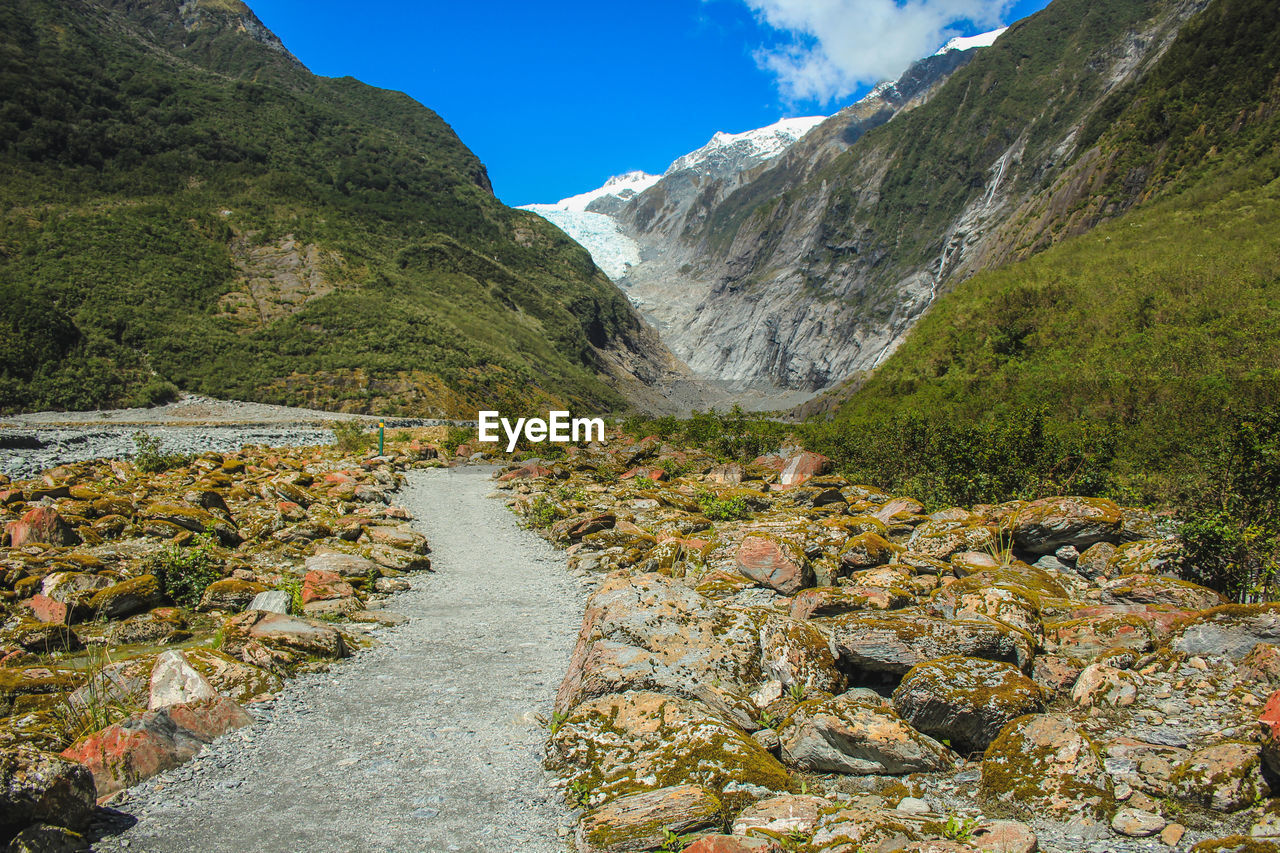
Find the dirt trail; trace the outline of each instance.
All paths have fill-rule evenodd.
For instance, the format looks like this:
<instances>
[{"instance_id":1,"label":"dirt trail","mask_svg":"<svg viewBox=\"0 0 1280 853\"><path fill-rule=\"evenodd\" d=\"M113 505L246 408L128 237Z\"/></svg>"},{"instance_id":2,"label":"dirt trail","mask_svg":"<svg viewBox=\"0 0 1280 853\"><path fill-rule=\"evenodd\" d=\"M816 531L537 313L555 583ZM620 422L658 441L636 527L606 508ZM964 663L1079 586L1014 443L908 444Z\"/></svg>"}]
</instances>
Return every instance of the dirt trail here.
<instances>
[{"instance_id":1,"label":"dirt trail","mask_svg":"<svg viewBox=\"0 0 1280 853\"><path fill-rule=\"evenodd\" d=\"M431 543L436 572L415 577L412 590L394 598L390 607L412 618L410 623L383 633L378 646L321 674L295 679L251 727L218 740L192 762L135 787L116 808L138 822L122 834L99 841L94 850L193 851L500 851L562 853L570 818L541 763L545 729L534 716L548 713L580 620L583 595L553 547L521 527L499 501L484 497L491 491L488 468L410 472L409 488L399 496Z\"/></svg>"}]
</instances>

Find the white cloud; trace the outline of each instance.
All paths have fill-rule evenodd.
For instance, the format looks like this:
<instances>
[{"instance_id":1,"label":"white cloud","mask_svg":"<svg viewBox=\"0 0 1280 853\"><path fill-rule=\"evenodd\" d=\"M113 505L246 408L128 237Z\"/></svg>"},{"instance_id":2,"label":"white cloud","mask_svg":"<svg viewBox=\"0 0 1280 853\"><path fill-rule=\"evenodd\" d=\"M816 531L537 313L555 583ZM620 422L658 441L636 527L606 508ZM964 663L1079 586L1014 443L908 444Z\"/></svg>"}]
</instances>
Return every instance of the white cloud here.
<instances>
[{"instance_id":1,"label":"white cloud","mask_svg":"<svg viewBox=\"0 0 1280 853\"><path fill-rule=\"evenodd\" d=\"M816 100L824 103L850 94L861 86L898 77L912 61L928 55L960 31L954 26L963 20L987 29L998 26L1011 0L773 0L742 0L764 24L790 37L790 45L758 52L757 61L777 76L783 95L793 100Z\"/></svg>"}]
</instances>

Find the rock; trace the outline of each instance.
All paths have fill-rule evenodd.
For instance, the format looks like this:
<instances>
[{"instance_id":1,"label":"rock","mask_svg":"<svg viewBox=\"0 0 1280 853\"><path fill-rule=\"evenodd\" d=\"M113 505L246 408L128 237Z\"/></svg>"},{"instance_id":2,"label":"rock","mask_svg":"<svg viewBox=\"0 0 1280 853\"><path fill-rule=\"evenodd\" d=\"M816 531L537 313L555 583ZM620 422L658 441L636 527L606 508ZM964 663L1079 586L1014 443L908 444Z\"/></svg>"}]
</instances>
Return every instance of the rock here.
<instances>
[{"instance_id":1,"label":"rock","mask_svg":"<svg viewBox=\"0 0 1280 853\"><path fill-rule=\"evenodd\" d=\"M155 710L177 704L207 701L217 697L219 693L187 661L180 651L167 651L158 656L150 675L148 709Z\"/></svg>"},{"instance_id":2,"label":"rock","mask_svg":"<svg viewBox=\"0 0 1280 853\"><path fill-rule=\"evenodd\" d=\"M8 523L5 528L8 535L10 547L17 548L32 543L41 543L54 546L72 546L80 543L81 539L74 529L65 521L59 512L51 507L35 507L23 514L19 520Z\"/></svg>"},{"instance_id":3,"label":"rock","mask_svg":"<svg viewBox=\"0 0 1280 853\"><path fill-rule=\"evenodd\" d=\"M828 633L842 663L861 670L902 675L920 663L951 655L1007 661L1025 669L1030 667L1033 656L1033 643L1026 634L996 620L986 619L949 620L937 617L917 607L885 613L856 613L813 621Z\"/></svg>"},{"instance_id":4,"label":"rock","mask_svg":"<svg viewBox=\"0 0 1280 853\"><path fill-rule=\"evenodd\" d=\"M792 595L813 584L813 573L807 559L799 547L776 537L757 534L746 536L735 553L736 568L743 575L759 584L776 590L786 595Z\"/></svg>"},{"instance_id":5,"label":"rock","mask_svg":"<svg viewBox=\"0 0 1280 853\"><path fill-rule=\"evenodd\" d=\"M287 615L254 611L248 611L228 618L223 624L223 650L232 655L241 656L250 642L255 641L272 649L327 658L339 658L347 656L347 648L341 634L332 628L315 625Z\"/></svg>"},{"instance_id":6,"label":"rock","mask_svg":"<svg viewBox=\"0 0 1280 853\"><path fill-rule=\"evenodd\" d=\"M1259 717L1260 739L1262 755L1266 766L1274 773L1280 774L1280 690L1272 693L1265 705Z\"/></svg>"},{"instance_id":7,"label":"rock","mask_svg":"<svg viewBox=\"0 0 1280 853\"><path fill-rule=\"evenodd\" d=\"M1040 654L1035 658L1031 674L1032 679L1050 695L1055 695L1072 688L1086 665L1077 659L1053 655Z\"/></svg>"},{"instance_id":8,"label":"rock","mask_svg":"<svg viewBox=\"0 0 1280 853\"><path fill-rule=\"evenodd\" d=\"M1093 743L1068 716L1061 714L1042 714L1023 717L1011 722L988 747L983 757L980 795L1030 817L1063 820L1085 817L1101 820L1109 816L1115 807L1112 784Z\"/></svg>"},{"instance_id":9,"label":"rock","mask_svg":"<svg viewBox=\"0 0 1280 853\"><path fill-rule=\"evenodd\" d=\"M839 670L827 639L819 630L806 622L778 615L771 615L760 632L761 667L765 675L778 681L787 689L794 685L803 690L836 693L844 692L846 684L845 677Z\"/></svg>"},{"instance_id":10,"label":"rock","mask_svg":"<svg viewBox=\"0 0 1280 853\"><path fill-rule=\"evenodd\" d=\"M370 525L364 531L366 538L375 543L402 550L413 554L425 555L431 552L427 538L422 534L406 526L400 526Z\"/></svg>"},{"instance_id":11,"label":"rock","mask_svg":"<svg viewBox=\"0 0 1280 853\"><path fill-rule=\"evenodd\" d=\"M798 619L807 619L833 616L862 611L899 609L913 603L915 599L906 591L894 588L862 587L820 587L803 590L792 599L791 616Z\"/></svg>"},{"instance_id":12,"label":"rock","mask_svg":"<svg viewBox=\"0 0 1280 853\"><path fill-rule=\"evenodd\" d=\"M1259 642L1274 643L1280 641L1280 602L1267 604L1231 605L1216 607L1188 619L1175 630L1170 645L1176 650L1192 655L1221 655L1236 661L1242 660Z\"/></svg>"},{"instance_id":13,"label":"rock","mask_svg":"<svg viewBox=\"0 0 1280 853\"><path fill-rule=\"evenodd\" d=\"M584 536L613 528L616 523L616 516L612 513L587 513L558 521L552 525L550 532L553 542L568 543L580 541Z\"/></svg>"},{"instance_id":14,"label":"rock","mask_svg":"<svg viewBox=\"0 0 1280 853\"><path fill-rule=\"evenodd\" d=\"M1005 820L995 820L982 823L974 829L969 841L980 853L1036 853L1039 849L1038 839L1031 827L1021 822Z\"/></svg>"},{"instance_id":15,"label":"rock","mask_svg":"<svg viewBox=\"0 0 1280 853\"><path fill-rule=\"evenodd\" d=\"M338 599L346 599L355 597L354 588L336 573L317 570L311 570L306 573L303 580L301 598L304 605L314 602Z\"/></svg>"},{"instance_id":16,"label":"rock","mask_svg":"<svg viewBox=\"0 0 1280 853\"><path fill-rule=\"evenodd\" d=\"M1118 834L1130 837L1147 837L1157 834L1167 826L1168 822L1160 815L1134 808L1122 808L1116 812L1111 821L1111 827Z\"/></svg>"},{"instance_id":17,"label":"rock","mask_svg":"<svg viewBox=\"0 0 1280 853\"><path fill-rule=\"evenodd\" d=\"M229 730L250 724L252 720L238 705L221 696L204 702L176 705L139 714L81 739L62 752L62 756L86 766L92 774L99 796L107 796L190 759L207 743Z\"/></svg>"},{"instance_id":18,"label":"rock","mask_svg":"<svg viewBox=\"0 0 1280 853\"><path fill-rule=\"evenodd\" d=\"M1057 622L1045 622L1045 650L1054 654L1085 660L1089 660L1116 649L1126 649L1141 653L1154 649L1154 638L1148 623L1138 614L1113 614L1109 613Z\"/></svg>"},{"instance_id":19,"label":"rock","mask_svg":"<svg viewBox=\"0 0 1280 853\"><path fill-rule=\"evenodd\" d=\"M1114 668L1102 663L1094 663L1084 669L1072 689L1072 701L1077 705L1084 707L1107 705L1114 707L1125 707L1133 704L1137 697L1137 677L1132 673Z\"/></svg>"},{"instance_id":20,"label":"rock","mask_svg":"<svg viewBox=\"0 0 1280 853\"><path fill-rule=\"evenodd\" d=\"M1128 574L1103 583L1101 601L1107 604L1161 604L1189 611L1198 611L1226 604L1226 599L1217 592L1190 582L1144 574Z\"/></svg>"},{"instance_id":21,"label":"rock","mask_svg":"<svg viewBox=\"0 0 1280 853\"><path fill-rule=\"evenodd\" d=\"M290 593L283 590L267 590L256 594L245 610L258 610L273 613L287 614L291 603Z\"/></svg>"},{"instance_id":22,"label":"rock","mask_svg":"<svg viewBox=\"0 0 1280 853\"><path fill-rule=\"evenodd\" d=\"M908 551L918 555L938 560L945 560L960 552L980 552L995 549L997 545L995 536L989 528L971 519L959 520L935 520L931 519L916 527L907 543Z\"/></svg>"},{"instance_id":23,"label":"rock","mask_svg":"<svg viewBox=\"0 0 1280 853\"><path fill-rule=\"evenodd\" d=\"M159 522L163 525L170 525L199 534L211 531L221 544L227 547L235 547L244 541L236 527L226 520L201 508L167 503L152 503L139 513L140 518L147 522Z\"/></svg>"},{"instance_id":24,"label":"rock","mask_svg":"<svg viewBox=\"0 0 1280 853\"><path fill-rule=\"evenodd\" d=\"M79 650L84 647L80 637L69 627L62 624L44 623L29 619L24 619L10 625L4 632L3 639L7 644L15 644L32 653L41 655Z\"/></svg>"},{"instance_id":25,"label":"rock","mask_svg":"<svg viewBox=\"0 0 1280 853\"><path fill-rule=\"evenodd\" d=\"M378 564L371 560L355 555L330 552L315 555L307 558L304 565L306 572L315 571L330 572L345 578L355 578L377 576L379 572Z\"/></svg>"},{"instance_id":26,"label":"rock","mask_svg":"<svg viewBox=\"0 0 1280 853\"><path fill-rule=\"evenodd\" d=\"M85 836L65 827L46 823L37 823L27 827L13 837L5 848L6 853L79 853L90 850L90 843Z\"/></svg>"},{"instance_id":27,"label":"rock","mask_svg":"<svg viewBox=\"0 0 1280 853\"><path fill-rule=\"evenodd\" d=\"M821 797L805 795L786 794L761 800L745 808L735 819L732 826L732 834L739 836L763 836L767 833L783 836L795 833L811 836L815 830L822 811L832 806L831 802Z\"/></svg>"},{"instance_id":28,"label":"rock","mask_svg":"<svg viewBox=\"0 0 1280 853\"><path fill-rule=\"evenodd\" d=\"M564 715L583 700L627 690L650 690L694 699L717 682L723 691L736 691L745 697L748 685L763 681L760 658L760 632L767 618L761 612L720 606L694 590L658 574L643 574L632 577L619 574L609 576L588 600L581 628L569 667L556 698L555 711Z\"/></svg>"},{"instance_id":29,"label":"rock","mask_svg":"<svg viewBox=\"0 0 1280 853\"><path fill-rule=\"evenodd\" d=\"M158 608L150 612L133 616L112 625L108 633L108 641L113 645L145 644L154 645L183 641L191 636L181 611L175 608Z\"/></svg>"},{"instance_id":30,"label":"rock","mask_svg":"<svg viewBox=\"0 0 1280 853\"><path fill-rule=\"evenodd\" d=\"M914 666L893 693L893 703L899 715L916 729L938 740L946 740L959 752L984 751L1008 722L1018 717L1043 711L1045 698L1041 688L1011 664L974 658L948 656Z\"/></svg>"},{"instance_id":31,"label":"rock","mask_svg":"<svg viewBox=\"0 0 1280 853\"><path fill-rule=\"evenodd\" d=\"M1160 834L1160 839L1163 844L1172 847L1176 846L1180 841L1185 833L1186 828L1180 824L1176 823L1169 823Z\"/></svg>"},{"instance_id":32,"label":"rock","mask_svg":"<svg viewBox=\"0 0 1280 853\"><path fill-rule=\"evenodd\" d=\"M51 599L78 609L88 609L88 602L94 593L112 585L115 581L108 577L87 572L53 572L44 578L41 584L41 593Z\"/></svg>"},{"instance_id":33,"label":"rock","mask_svg":"<svg viewBox=\"0 0 1280 853\"><path fill-rule=\"evenodd\" d=\"M258 595L268 591L268 587L260 583L232 578L228 578L211 583L205 590L196 609L206 612L214 611L237 612L243 609Z\"/></svg>"},{"instance_id":34,"label":"rock","mask_svg":"<svg viewBox=\"0 0 1280 853\"><path fill-rule=\"evenodd\" d=\"M917 732L904 722L887 702L869 691L853 691L834 698L802 702L779 730L782 759L789 765L818 773L833 772L860 775L893 775L944 770L952 765L953 758L946 748L929 737Z\"/></svg>"},{"instance_id":35,"label":"rock","mask_svg":"<svg viewBox=\"0 0 1280 853\"><path fill-rule=\"evenodd\" d=\"M551 762L564 770L570 781L590 785L594 803L633 793L674 785L698 784L723 797L726 786L786 791L789 777L780 763L751 738L700 703L642 690L598 697L579 704L550 737ZM726 805L743 805L740 794L734 794Z\"/></svg>"},{"instance_id":36,"label":"rock","mask_svg":"<svg viewBox=\"0 0 1280 853\"><path fill-rule=\"evenodd\" d=\"M219 651L205 648L191 648L183 651L188 663L198 672L221 694L241 705L272 696L282 688L282 681L277 675L265 669L248 664Z\"/></svg>"},{"instance_id":37,"label":"rock","mask_svg":"<svg viewBox=\"0 0 1280 853\"><path fill-rule=\"evenodd\" d=\"M865 532L850 538L842 548L840 554L840 566L846 573L887 564L895 554L895 548L890 542L875 532Z\"/></svg>"},{"instance_id":38,"label":"rock","mask_svg":"<svg viewBox=\"0 0 1280 853\"><path fill-rule=\"evenodd\" d=\"M88 605L99 618L108 619L118 619L155 608L167 603L166 597L162 594L158 579L153 575L148 574L117 583L103 589L93 595Z\"/></svg>"},{"instance_id":39,"label":"rock","mask_svg":"<svg viewBox=\"0 0 1280 853\"><path fill-rule=\"evenodd\" d=\"M96 803L96 795L93 778L87 769L60 756L23 746L0 748L0 837L8 836L33 823L43 822L80 829L88 824Z\"/></svg>"},{"instance_id":40,"label":"rock","mask_svg":"<svg viewBox=\"0 0 1280 853\"><path fill-rule=\"evenodd\" d=\"M684 849L683 853L785 853L784 849L778 841L768 838L749 838L733 835L706 835L698 839Z\"/></svg>"},{"instance_id":41,"label":"rock","mask_svg":"<svg viewBox=\"0 0 1280 853\"><path fill-rule=\"evenodd\" d=\"M1116 546L1108 542L1098 542L1083 551L1078 558L1075 565L1076 572L1087 579L1093 581L1108 576L1110 562L1116 550Z\"/></svg>"},{"instance_id":42,"label":"rock","mask_svg":"<svg viewBox=\"0 0 1280 853\"><path fill-rule=\"evenodd\" d=\"M578 827L577 843L580 853L631 853L644 850L655 850L664 845L666 832L685 833L692 830L713 826L720 822L721 804L713 794L696 785L679 785L621 797L585 815Z\"/></svg>"},{"instance_id":43,"label":"rock","mask_svg":"<svg viewBox=\"0 0 1280 853\"><path fill-rule=\"evenodd\" d=\"M1171 795L1180 800L1222 812L1231 812L1241 810L1270 795L1271 790L1261 771L1262 757L1257 744L1234 741L1226 741L1194 752L1185 760L1174 768L1171 780Z\"/></svg>"},{"instance_id":44,"label":"rock","mask_svg":"<svg viewBox=\"0 0 1280 853\"><path fill-rule=\"evenodd\" d=\"M1180 554L1180 550L1177 541L1164 539L1128 542L1117 547L1111 557L1108 567L1108 575L1112 577L1130 575L1142 575L1153 576L1170 573ZM1216 600L1214 604L1225 603Z\"/></svg>"},{"instance_id":45,"label":"rock","mask_svg":"<svg viewBox=\"0 0 1280 853\"><path fill-rule=\"evenodd\" d=\"M30 611L33 618L40 622L61 625L70 625L73 621L72 607L41 594L37 594L21 602L22 606Z\"/></svg>"},{"instance_id":46,"label":"rock","mask_svg":"<svg viewBox=\"0 0 1280 853\"><path fill-rule=\"evenodd\" d=\"M779 476L779 484L787 487L800 485L813 477L829 472L832 460L822 455L806 451L802 451L786 460Z\"/></svg>"},{"instance_id":47,"label":"rock","mask_svg":"<svg viewBox=\"0 0 1280 853\"><path fill-rule=\"evenodd\" d=\"M1280 682L1280 647L1267 643L1259 643L1240 661L1236 673L1238 678L1242 680L1274 685Z\"/></svg>"},{"instance_id":48,"label":"rock","mask_svg":"<svg viewBox=\"0 0 1280 853\"><path fill-rule=\"evenodd\" d=\"M1123 534L1124 517L1119 507L1109 500L1078 497L1053 497L1030 502L1018 509L1012 519L1011 532L1018 547L1036 554L1051 554L1063 545L1070 545L1083 553L1090 546L1098 542L1119 542Z\"/></svg>"}]
</instances>

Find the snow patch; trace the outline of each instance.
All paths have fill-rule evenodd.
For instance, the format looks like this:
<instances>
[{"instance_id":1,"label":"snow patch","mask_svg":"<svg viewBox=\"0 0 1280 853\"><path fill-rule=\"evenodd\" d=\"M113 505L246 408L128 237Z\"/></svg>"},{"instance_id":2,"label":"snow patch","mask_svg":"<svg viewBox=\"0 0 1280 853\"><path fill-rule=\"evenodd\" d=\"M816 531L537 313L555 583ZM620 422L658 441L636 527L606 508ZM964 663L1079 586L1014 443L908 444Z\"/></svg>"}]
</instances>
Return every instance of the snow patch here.
<instances>
[{"instance_id":1,"label":"snow patch","mask_svg":"<svg viewBox=\"0 0 1280 853\"><path fill-rule=\"evenodd\" d=\"M598 267L612 280L616 281L625 276L629 268L640 262L639 246L622 231L617 221L607 215L561 207L560 205L534 204L523 208L536 213L554 224L587 250Z\"/></svg>"},{"instance_id":2,"label":"snow patch","mask_svg":"<svg viewBox=\"0 0 1280 853\"><path fill-rule=\"evenodd\" d=\"M612 177L600 188L562 199L552 204L527 205L523 207L541 213L537 208L553 208L565 211L585 212L588 205L593 201L604 196L613 195L624 201L640 193L661 179L661 175L653 175L640 171L634 171Z\"/></svg>"},{"instance_id":3,"label":"snow patch","mask_svg":"<svg viewBox=\"0 0 1280 853\"><path fill-rule=\"evenodd\" d=\"M827 119L826 115L783 119L765 127L735 134L719 132L704 146L675 160L663 174L668 174L685 169L694 168L728 149L737 147L747 149L749 156L760 161L771 159L779 155L819 124Z\"/></svg>"},{"instance_id":4,"label":"snow patch","mask_svg":"<svg viewBox=\"0 0 1280 853\"><path fill-rule=\"evenodd\" d=\"M989 47L1009 28L1003 27L992 31L968 37L957 37L950 40L934 54L941 55L952 50L958 50L962 51L977 48Z\"/></svg>"}]
</instances>

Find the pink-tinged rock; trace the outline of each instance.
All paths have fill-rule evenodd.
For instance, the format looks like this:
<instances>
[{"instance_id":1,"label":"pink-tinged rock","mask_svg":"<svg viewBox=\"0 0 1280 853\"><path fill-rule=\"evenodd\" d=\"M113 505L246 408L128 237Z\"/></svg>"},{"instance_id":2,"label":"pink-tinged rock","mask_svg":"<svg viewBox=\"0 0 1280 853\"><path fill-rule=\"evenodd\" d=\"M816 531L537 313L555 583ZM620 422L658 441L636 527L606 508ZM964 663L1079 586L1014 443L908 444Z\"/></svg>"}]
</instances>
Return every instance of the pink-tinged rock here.
<instances>
[{"instance_id":1,"label":"pink-tinged rock","mask_svg":"<svg viewBox=\"0 0 1280 853\"><path fill-rule=\"evenodd\" d=\"M721 820L721 802L709 791L697 785L678 785L619 797L585 815L579 825L577 843L580 853L629 853L640 850L654 850L664 843L666 832L682 834L692 830L712 826Z\"/></svg>"},{"instance_id":2,"label":"pink-tinged rock","mask_svg":"<svg viewBox=\"0 0 1280 853\"><path fill-rule=\"evenodd\" d=\"M335 572L313 570L307 572L304 577L301 594L303 604L319 601L353 597L355 593L354 588Z\"/></svg>"},{"instance_id":3,"label":"pink-tinged rock","mask_svg":"<svg viewBox=\"0 0 1280 853\"><path fill-rule=\"evenodd\" d=\"M1280 773L1280 690L1272 693L1259 717L1260 735L1263 757L1268 767L1275 773Z\"/></svg>"},{"instance_id":4,"label":"pink-tinged rock","mask_svg":"<svg viewBox=\"0 0 1280 853\"><path fill-rule=\"evenodd\" d=\"M10 539L10 546L16 548L29 543L38 542L56 546L68 546L81 543L80 537L55 509L48 507L36 507L26 512L18 521L11 522L5 526Z\"/></svg>"},{"instance_id":5,"label":"pink-tinged rock","mask_svg":"<svg viewBox=\"0 0 1280 853\"><path fill-rule=\"evenodd\" d=\"M1037 837L1031 827L1019 821L995 820L981 823L973 832L970 843L982 853L1035 853L1039 850Z\"/></svg>"},{"instance_id":6,"label":"pink-tinged rock","mask_svg":"<svg viewBox=\"0 0 1280 853\"><path fill-rule=\"evenodd\" d=\"M779 483L783 486L794 486L799 485L815 476L825 473L830 470L832 460L822 455L806 451L802 452L788 459L780 473Z\"/></svg>"},{"instance_id":7,"label":"pink-tinged rock","mask_svg":"<svg viewBox=\"0 0 1280 853\"><path fill-rule=\"evenodd\" d=\"M1153 646L1153 635L1145 620L1134 614L1092 616L1045 624L1045 647L1048 652L1089 661L1107 651L1125 649L1140 653L1150 651Z\"/></svg>"},{"instance_id":8,"label":"pink-tinged rock","mask_svg":"<svg viewBox=\"0 0 1280 853\"><path fill-rule=\"evenodd\" d=\"M760 830L781 836L797 832L811 837L823 812L832 807L833 802L817 796L784 794L758 801L744 809L733 822L732 830L735 835L744 836L753 834L764 835Z\"/></svg>"},{"instance_id":9,"label":"pink-tinged rock","mask_svg":"<svg viewBox=\"0 0 1280 853\"><path fill-rule=\"evenodd\" d=\"M71 609L67 604L57 601L42 594L37 594L21 603L23 607L29 609L37 620L44 623L68 625L72 623Z\"/></svg>"},{"instance_id":10,"label":"pink-tinged rock","mask_svg":"<svg viewBox=\"0 0 1280 853\"><path fill-rule=\"evenodd\" d=\"M353 484L357 482L356 478L346 472L331 472L324 475L323 481L330 484L345 484L349 483Z\"/></svg>"},{"instance_id":11,"label":"pink-tinged rock","mask_svg":"<svg viewBox=\"0 0 1280 853\"><path fill-rule=\"evenodd\" d=\"M684 849L684 853L784 853L784 849L779 842L771 838L759 837L750 838L732 835L709 835L700 838Z\"/></svg>"},{"instance_id":12,"label":"pink-tinged rock","mask_svg":"<svg viewBox=\"0 0 1280 853\"><path fill-rule=\"evenodd\" d=\"M736 486L742 483L744 472L742 466L737 463L727 463L713 467L704 477L705 481L718 484Z\"/></svg>"},{"instance_id":13,"label":"pink-tinged rock","mask_svg":"<svg viewBox=\"0 0 1280 853\"><path fill-rule=\"evenodd\" d=\"M465 458L471 456L473 452L472 447L468 444L462 444L457 446L454 453L455 457Z\"/></svg>"},{"instance_id":14,"label":"pink-tinged rock","mask_svg":"<svg viewBox=\"0 0 1280 853\"><path fill-rule=\"evenodd\" d=\"M914 602L913 598L903 590L875 587L816 587L801 591L793 598L790 615L794 618L801 619L836 616L854 612L876 610L890 610L904 607Z\"/></svg>"},{"instance_id":15,"label":"pink-tinged rock","mask_svg":"<svg viewBox=\"0 0 1280 853\"><path fill-rule=\"evenodd\" d=\"M219 696L199 702L183 703L171 706L166 709L168 716L179 730L207 743L226 733L252 724L253 719L240 705L228 698Z\"/></svg>"},{"instance_id":16,"label":"pink-tinged rock","mask_svg":"<svg viewBox=\"0 0 1280 853\"><path fill-rule=\"evenodd\" d=\"M752 534L744 539L735 554L736 566L739 572L757 583L774 589L786 595L792 595L813 584L813 573L800 548L775 538Z\"/></svg>"},{"instance_id":17,"label":"pink-tinged rock","mask_svg":"<svg viewBox=\"0 0 1280 853\"><path fill-rule=\"evenodd\" d=\"M1014 539L1021 548L1039 554L1052 553L1064 545L1071 545L1081 552L1097 542L1118 542L1122 538L1124 519L1121 510L1115 503L1104 499L1077 497L1052 497L1033 501L1019 508L1011 519Z\"/></svg>"},{"instance_id":18,"label":"pink-tinged rock","mask_svg":"<svg viewBox=\"0 0 1280 853\"><path fill-rule=\"evenodd\" d=\"M750 465L763 467L780 473L786 466L787 462L784 458L776 454L766 454L753 459Z\"/></svg>"},{"instance_id":19,"label":"pink-tinged rock","mask_svg":"<svg viewBox=\"0 0 1280 853\"><path fill-rule=\"evenodd\" d=\"M553 471L549 468L535 463L520 467L501 475L497 478L498 482L507 482L517 480L543 478L553 476Z\"/></svg>"},{"instance_id":20,"label":"pink-tinged rock","mask_svg":"<svg viewBox=\"0 0 1280 853\"><path fill-rule=\"evenodd\" d=\"M224 638L222 650L229 654L242 657L247 663L259 663L242 655L248 645L254 643L274 649L328 658L339 658L347 656L347 647L340 633L326 626L313 624L284 614L268 613L261 611L249 611L232 617L223 623Z\"/></svg>"},{"instance_id":21,"label":"pink-tinged rock","mask_svg":"<svg viewBox=\"0 0 1280 853\"><path fill-rule=\"evenodd\" d=\"M7 506L11 506L25 501L24 493L19 489L5 489L0 491L0 505Z\"/></svg>"},{"instance_id":22,"label":"pink-tinged rock","mask_svg":"<svg viewBox=\"0 0 1280 853\"><path fill-rule=\"evenodd\" d=\"M163 724L154 725L158 712L149 712L144 715L113 725L79 740L61 753L62 757L83 764L92 774L98 796L104 797L151 777L182 762L173 738L173 726L165 716Z\"/></svg>"}]
</instances>

